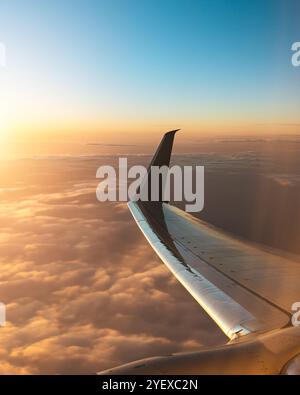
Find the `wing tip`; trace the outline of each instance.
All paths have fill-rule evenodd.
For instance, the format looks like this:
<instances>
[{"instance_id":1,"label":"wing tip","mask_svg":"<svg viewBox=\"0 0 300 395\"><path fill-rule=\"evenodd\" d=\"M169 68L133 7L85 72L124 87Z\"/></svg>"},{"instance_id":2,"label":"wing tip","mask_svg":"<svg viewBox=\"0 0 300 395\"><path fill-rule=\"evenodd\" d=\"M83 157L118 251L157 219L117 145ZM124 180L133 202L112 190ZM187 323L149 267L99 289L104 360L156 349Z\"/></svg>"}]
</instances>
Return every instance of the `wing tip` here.
<instances>
[{"instance_id":1,"label":"wing tip","mask_svg":"<svg viewBox=\"0 0 300 395\"><path fill-rule=\"evenodd\" d=\"M169 135L174 134L182 129L176 129L174 130L173 130L166 132L164 136L165 136Z\"/></svg>"}]
</instances>

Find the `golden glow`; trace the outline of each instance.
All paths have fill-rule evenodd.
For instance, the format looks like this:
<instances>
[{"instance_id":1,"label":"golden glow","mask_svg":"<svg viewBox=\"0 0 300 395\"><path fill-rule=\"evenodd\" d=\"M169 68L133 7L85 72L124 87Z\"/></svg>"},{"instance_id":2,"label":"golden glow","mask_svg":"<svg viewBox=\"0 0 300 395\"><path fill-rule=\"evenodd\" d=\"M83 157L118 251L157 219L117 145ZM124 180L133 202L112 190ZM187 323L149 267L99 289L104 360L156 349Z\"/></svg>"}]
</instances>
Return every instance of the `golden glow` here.
<instances>
[{"instance_id":1,"label":"golden glow","mask_svg":"<svg viewBox=\"0 0 300 395\"><path fill-rule=\"evenodd\" d=\"M0 155L6 154L8 149L8 145L10 136L9 129L9 124L7 118L4 116L5 115L0 113Z\"/></svg>"},{"instance_id":2,"label":"golden glow","mask_svg":"<svg viewBox=\"0 0 300 395\"><path fill-rule=\"evenodd\" d=\"M300 134L300 125L297 121L286 114L275 114L272 109L262 114L256 108L232 108L225 103L216 103L216 107L201 105L177 111L171 106L169 111L163 110L133 109L124 104L124 108L117 102L115 108L107 108L105 102L90 107L88 102L77 100L72 93L65 94L62 87L51 88L48 84L43 85L27 70L26 76L15 73L11 74L9 69L0 70L0 155L10 152L21 154L66 154L84 152L91 152L86 149L88 143L139 145L151 146L159 140L162 132L177 128L181 128L184 132L183 142L211 136L228 136L283 134Z\"/></svg>"}]
</instances>

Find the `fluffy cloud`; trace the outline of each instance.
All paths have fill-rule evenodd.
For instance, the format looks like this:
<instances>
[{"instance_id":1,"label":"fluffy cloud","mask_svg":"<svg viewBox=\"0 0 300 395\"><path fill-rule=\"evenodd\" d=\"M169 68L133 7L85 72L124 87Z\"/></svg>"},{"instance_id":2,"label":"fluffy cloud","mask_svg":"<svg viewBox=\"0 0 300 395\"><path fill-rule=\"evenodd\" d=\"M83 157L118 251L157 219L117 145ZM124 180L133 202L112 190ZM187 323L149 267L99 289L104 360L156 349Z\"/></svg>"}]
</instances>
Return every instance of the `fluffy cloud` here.
<instances>
[{"instance_id":1,"label":"fluffy cloud","mask_svg":"<svg viewBox=\"0 0 300 395\"><path fill-rule=\"evenodd\" d=\"M0 329L0 373L57 373L80 374L91 373L133 360L144 357L198 349L202 346L222 342L224 338L197 304L176 281L155 255L137 228L125 205L116 203L97 203L95 196L96 184L95 171L100 162L94 159L73 158L54 160L28 160L18 164L22 170L21 176L16 163L9 163L11 178L6 177L5 187L1 189L0 220L0 300L7 305L7 326Z\"/></svg>"},{"instance_id":2,"label":"fluffy cloud","mask_svg":"<svg viewBox=\"0 0 300 395\"><path fill-rule=\"evenodd\" d=\"M60 373L79 374L92 373L143 357L193 350L223 342L225 338L192 298L177 282L156 256L137 228L125 204L96 202L95 194L97 183L95 176L98 165L116 163L116 158L64 157L0 162L0 300L7 305L7 326L0 329L0 373ZM201 215L203 219L241 236L276 247L299 253L300 237L297 218L300 218L299 144L281 143L264 143L248 141L241 143L215 143L201 146L203 154L186 157L174 156L174 163L205 165L205 208ZM148 161L148 157L131 157L129 163Z\"/></svg>"}]
</instances>

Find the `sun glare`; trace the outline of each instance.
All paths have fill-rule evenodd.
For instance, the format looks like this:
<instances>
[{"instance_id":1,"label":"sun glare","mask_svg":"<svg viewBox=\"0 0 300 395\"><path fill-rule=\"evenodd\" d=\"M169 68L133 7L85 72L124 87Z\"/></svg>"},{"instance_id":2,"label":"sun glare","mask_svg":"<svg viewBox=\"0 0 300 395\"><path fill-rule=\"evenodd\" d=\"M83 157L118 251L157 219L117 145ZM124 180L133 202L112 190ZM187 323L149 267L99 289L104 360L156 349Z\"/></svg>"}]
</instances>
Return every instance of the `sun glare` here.
<instances>
[{"instance_id":1,"label":"sun glare","mask_svg":"<svg viewBox=\"0 0 300 395\"><path fill-rule=\"evenodd\" d=\"M7 149L9 137L8 126L6 120L1 118L1 115L0 117L0 154L1 156L7 153Z\"/></svg>"},{"instance_id":2,"label":"sun glare","mask_svg":"<svg viewBox=\"0 0 300 395\"><path fill-rule=\"evenodd\" d=\"M13 106L9 112L9 95L8 97L9 89L9 83L7 69L0 69L0 156L7 154L8 147L8 143L10 136L10 124L9 119L11 118L9 115L11 112L12 114Z\"/></svg>"}]
</instances>

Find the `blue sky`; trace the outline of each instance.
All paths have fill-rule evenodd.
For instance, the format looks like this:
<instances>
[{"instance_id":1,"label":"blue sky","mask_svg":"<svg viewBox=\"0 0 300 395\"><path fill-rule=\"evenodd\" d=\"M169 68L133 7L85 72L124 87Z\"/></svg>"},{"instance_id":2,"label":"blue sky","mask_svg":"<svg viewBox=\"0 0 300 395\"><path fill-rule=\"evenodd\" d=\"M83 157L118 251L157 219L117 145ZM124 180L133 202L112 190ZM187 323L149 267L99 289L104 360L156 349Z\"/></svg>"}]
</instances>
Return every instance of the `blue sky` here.
<instances>
[{"instance_id":1,"label":"blue sky","mask_svg":"<svg viewBox=\"0 0 300 395\"><path fill-rule=\"evenodd\" d=\"M10 107L23 122L36 121L44 122L55 121L62 122L78 117L81 121L101 122L117 129L120 122L134 128L149 124L161 126L177 121L182 124L199 126L204 121L213 123L218 118L232 122L239 120L257 122L300 123L298 112L300 101L300 70L291 66L291 46L294 41L300 41L300 2L291 0L214 1L188 0L84 0L64 1L0 0L0 41L5 43L8 57L6 89L10 91Z\"/></svg>"}]
</instances>

